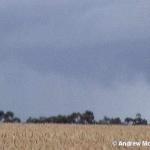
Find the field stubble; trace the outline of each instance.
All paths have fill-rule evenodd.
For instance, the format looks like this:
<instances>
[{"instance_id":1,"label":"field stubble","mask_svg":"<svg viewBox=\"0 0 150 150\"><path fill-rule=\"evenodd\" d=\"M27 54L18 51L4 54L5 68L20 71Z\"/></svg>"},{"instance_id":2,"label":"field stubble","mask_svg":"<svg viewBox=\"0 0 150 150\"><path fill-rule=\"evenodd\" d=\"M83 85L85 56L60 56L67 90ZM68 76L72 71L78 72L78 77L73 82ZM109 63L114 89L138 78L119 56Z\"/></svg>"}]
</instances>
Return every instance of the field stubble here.
<instances>
[{"instance_id":1,"label":"field stubble","mask_svg":"<svg viewBox=\"0 0 150 150\"><path fill-rule=\"evenodd\" d=\"M150 149L150 147L125 147L113 146L112 142L115 141L142 141L142 140L146 141L150 141L150 126L116 126L86 125L67 125L49 124L51 125L45 124L0 124L0 150L124 150L126 149L131 150L141 150Z\"/></svg>"}]
</instances>

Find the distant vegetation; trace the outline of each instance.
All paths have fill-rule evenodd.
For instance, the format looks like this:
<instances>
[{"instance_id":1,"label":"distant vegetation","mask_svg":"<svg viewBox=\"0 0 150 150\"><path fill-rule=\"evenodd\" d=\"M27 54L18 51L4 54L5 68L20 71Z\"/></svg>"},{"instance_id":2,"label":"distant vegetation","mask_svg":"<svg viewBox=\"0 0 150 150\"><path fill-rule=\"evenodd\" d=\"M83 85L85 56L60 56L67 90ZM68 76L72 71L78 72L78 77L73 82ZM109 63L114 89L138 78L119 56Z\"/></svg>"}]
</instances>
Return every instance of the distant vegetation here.
<instances>
[{"instance_id":1,"label":"distant vegetation","mask_svg":"<svg viewBox=\"0 0 150 150\"><path fill-rule=\"evenodd\" d=\"M0 120L1 122L12 123L19 123L22 121L17 117L15 117L14 113L12 111L8 111L5 113L4 111L0 111Z\"/></svg>"},{"instance_id":2,"label":"distant vegetation","mask_svg":"<svg viewBox=\"0 0 150 150\"><path fill-rule=\"evenodd\" d=\"M83 113L77 112L73 112L72 114L68 115L60 115L47 117L43 117L35 118L29 117L26 121L26 123L51 123L68 124L92 124L109 125L147 125L148 123L148 121L147 120L142 118L141 114L139 113L136 114L135 118L127 117L126 117L123 122L119 117L111 118L110 118L106 116L101 120L97 121L95 120L94 113L91 111L88 110ZM8 111L5 113L4 111L0 111L0 122L9 123L21 123L21 119L17 117L16 117L12 111Z\"/></svg>"}]
</instances>

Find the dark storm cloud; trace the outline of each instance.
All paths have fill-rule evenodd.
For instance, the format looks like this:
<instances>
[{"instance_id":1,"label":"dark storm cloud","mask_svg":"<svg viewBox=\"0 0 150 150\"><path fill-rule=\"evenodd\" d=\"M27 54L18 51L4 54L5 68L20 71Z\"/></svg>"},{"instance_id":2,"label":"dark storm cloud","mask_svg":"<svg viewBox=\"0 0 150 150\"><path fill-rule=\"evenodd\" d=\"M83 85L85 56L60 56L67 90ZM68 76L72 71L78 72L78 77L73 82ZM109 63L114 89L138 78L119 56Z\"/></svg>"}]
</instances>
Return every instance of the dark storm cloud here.
<instances>
[{"instance_id":1,"label":"dark storm cloud","mask_svg":"<svg viewBox=\"0 0 150 150\"><path fill-rule=\"evenodd\" d=\"M98 116L100 112L98 112L98 106L102 103L106 106L100 109L107 107L112 110L113 114L116 114L115 108L123 109L121 99L127 99L126 106L131 105L129 109L131 113L137 111L138 105L143 103L138 98L148 94L149 84L150 46L149 42L150 36L150 2L146 0L125 0L127 1L119 0L81 0L54 0L48 1L32 0L28 1L10 0L2 0L0 6L0 64L1 99L6 99L7 103L3 102L1 107L14 109L17 111L18 107L28 109L32 113L32 108L37 102L36 109L33 114L39 110L44 113L48 113L48 109L49 104L53 104L51 112L55 112L61 108L63 113L90 108L94 109ZM136 101L139 101L132 111L131 109ZM45 99L45 104L42 105L41 99ZM109 111L102 110L102 115ZM147 98L144 98L145 104L147 106ZM125 87L126 91L125 93L121 91ZM110 101L111 97L116 106ZM136 89L139 95L135 96ZM134 101L132 99L135 95Z\"/></svg>"},{"instance_id":2,"label":"dark storm cloud","mask_svg":"<svg viewBox=\"0 0 150 150\"><path fill-rule=\"evenodd\" d=\"M51 72L59 72L68 75L77 75L85 77L88 76L98 79L107 80L111 79L112 75L116 76L119 72L119 75L125 69L126 75L130 71L134 70L148 73L147 66L149 64L149 60L145 57L149 56L149 46L150 48L149 40L150 36L149 27L150 22L149 15L149 8L148 6L149 2L145 1L136 1L128 2L106 0L108 1L96 1L98 0L90 1L69 1L65 0L63 1L39 2L32 1L30 2L26 1L21 2L17 1L13 2L3 2L0 15L1 21L1 41L2 51L9 51L4 53L10 57L16 57L22 61L21 63L27 64L31 67L40 71Z\"/></svg>"}]
</instances>

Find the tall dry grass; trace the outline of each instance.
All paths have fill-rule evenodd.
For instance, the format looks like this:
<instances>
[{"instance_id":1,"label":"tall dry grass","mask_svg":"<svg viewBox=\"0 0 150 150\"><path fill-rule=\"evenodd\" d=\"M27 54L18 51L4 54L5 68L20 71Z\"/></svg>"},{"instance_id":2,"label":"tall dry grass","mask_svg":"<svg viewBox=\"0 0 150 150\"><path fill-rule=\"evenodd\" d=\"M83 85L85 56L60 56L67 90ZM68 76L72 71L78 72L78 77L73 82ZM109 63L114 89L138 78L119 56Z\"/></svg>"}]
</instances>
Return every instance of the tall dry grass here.
<instances>
[{"instance_id":1,"label":"tall dry grass","mask_svg":"<svg viewBox=\"0 0 150 150\"><path fill-rule=\"evenodd\" d=\"M79 125L40 125L14 124L1 124L0 127L0 150L122 150L128 149L137 150L150 149L150 147L115 147L112 145L112 141L116 140L133 141L145 140L150 141L150 127L148 126L102 126L94 125L90 126L86 125L85 126Z\"/></svg>"}]
</instances>

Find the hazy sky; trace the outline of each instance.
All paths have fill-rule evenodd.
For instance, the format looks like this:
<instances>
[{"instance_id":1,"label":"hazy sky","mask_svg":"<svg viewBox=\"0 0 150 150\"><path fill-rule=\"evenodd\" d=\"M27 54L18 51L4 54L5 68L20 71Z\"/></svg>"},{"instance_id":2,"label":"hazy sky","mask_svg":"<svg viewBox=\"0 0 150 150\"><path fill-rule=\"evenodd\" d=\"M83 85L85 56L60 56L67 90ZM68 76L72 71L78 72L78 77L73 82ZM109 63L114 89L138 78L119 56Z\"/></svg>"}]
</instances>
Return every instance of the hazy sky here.
<instances>
[{"instance_id":1,"label":"hazy sky","mask_svg":"<svg viewBox=\"0 0 150 150\"><path fill-rule=\"evenodd\" d=\"M150 118L150 0L43 0L1 0L0 5L0 109L5 110L13 110L17 116L25 119L29 116L47 116L59 114L67 114L76 111L82 112L88 109L92 110L97 118L101 118L105 115L111 116L134 116L137 112L141 112L145 118Z\"/></svg>"}]
</instances>

